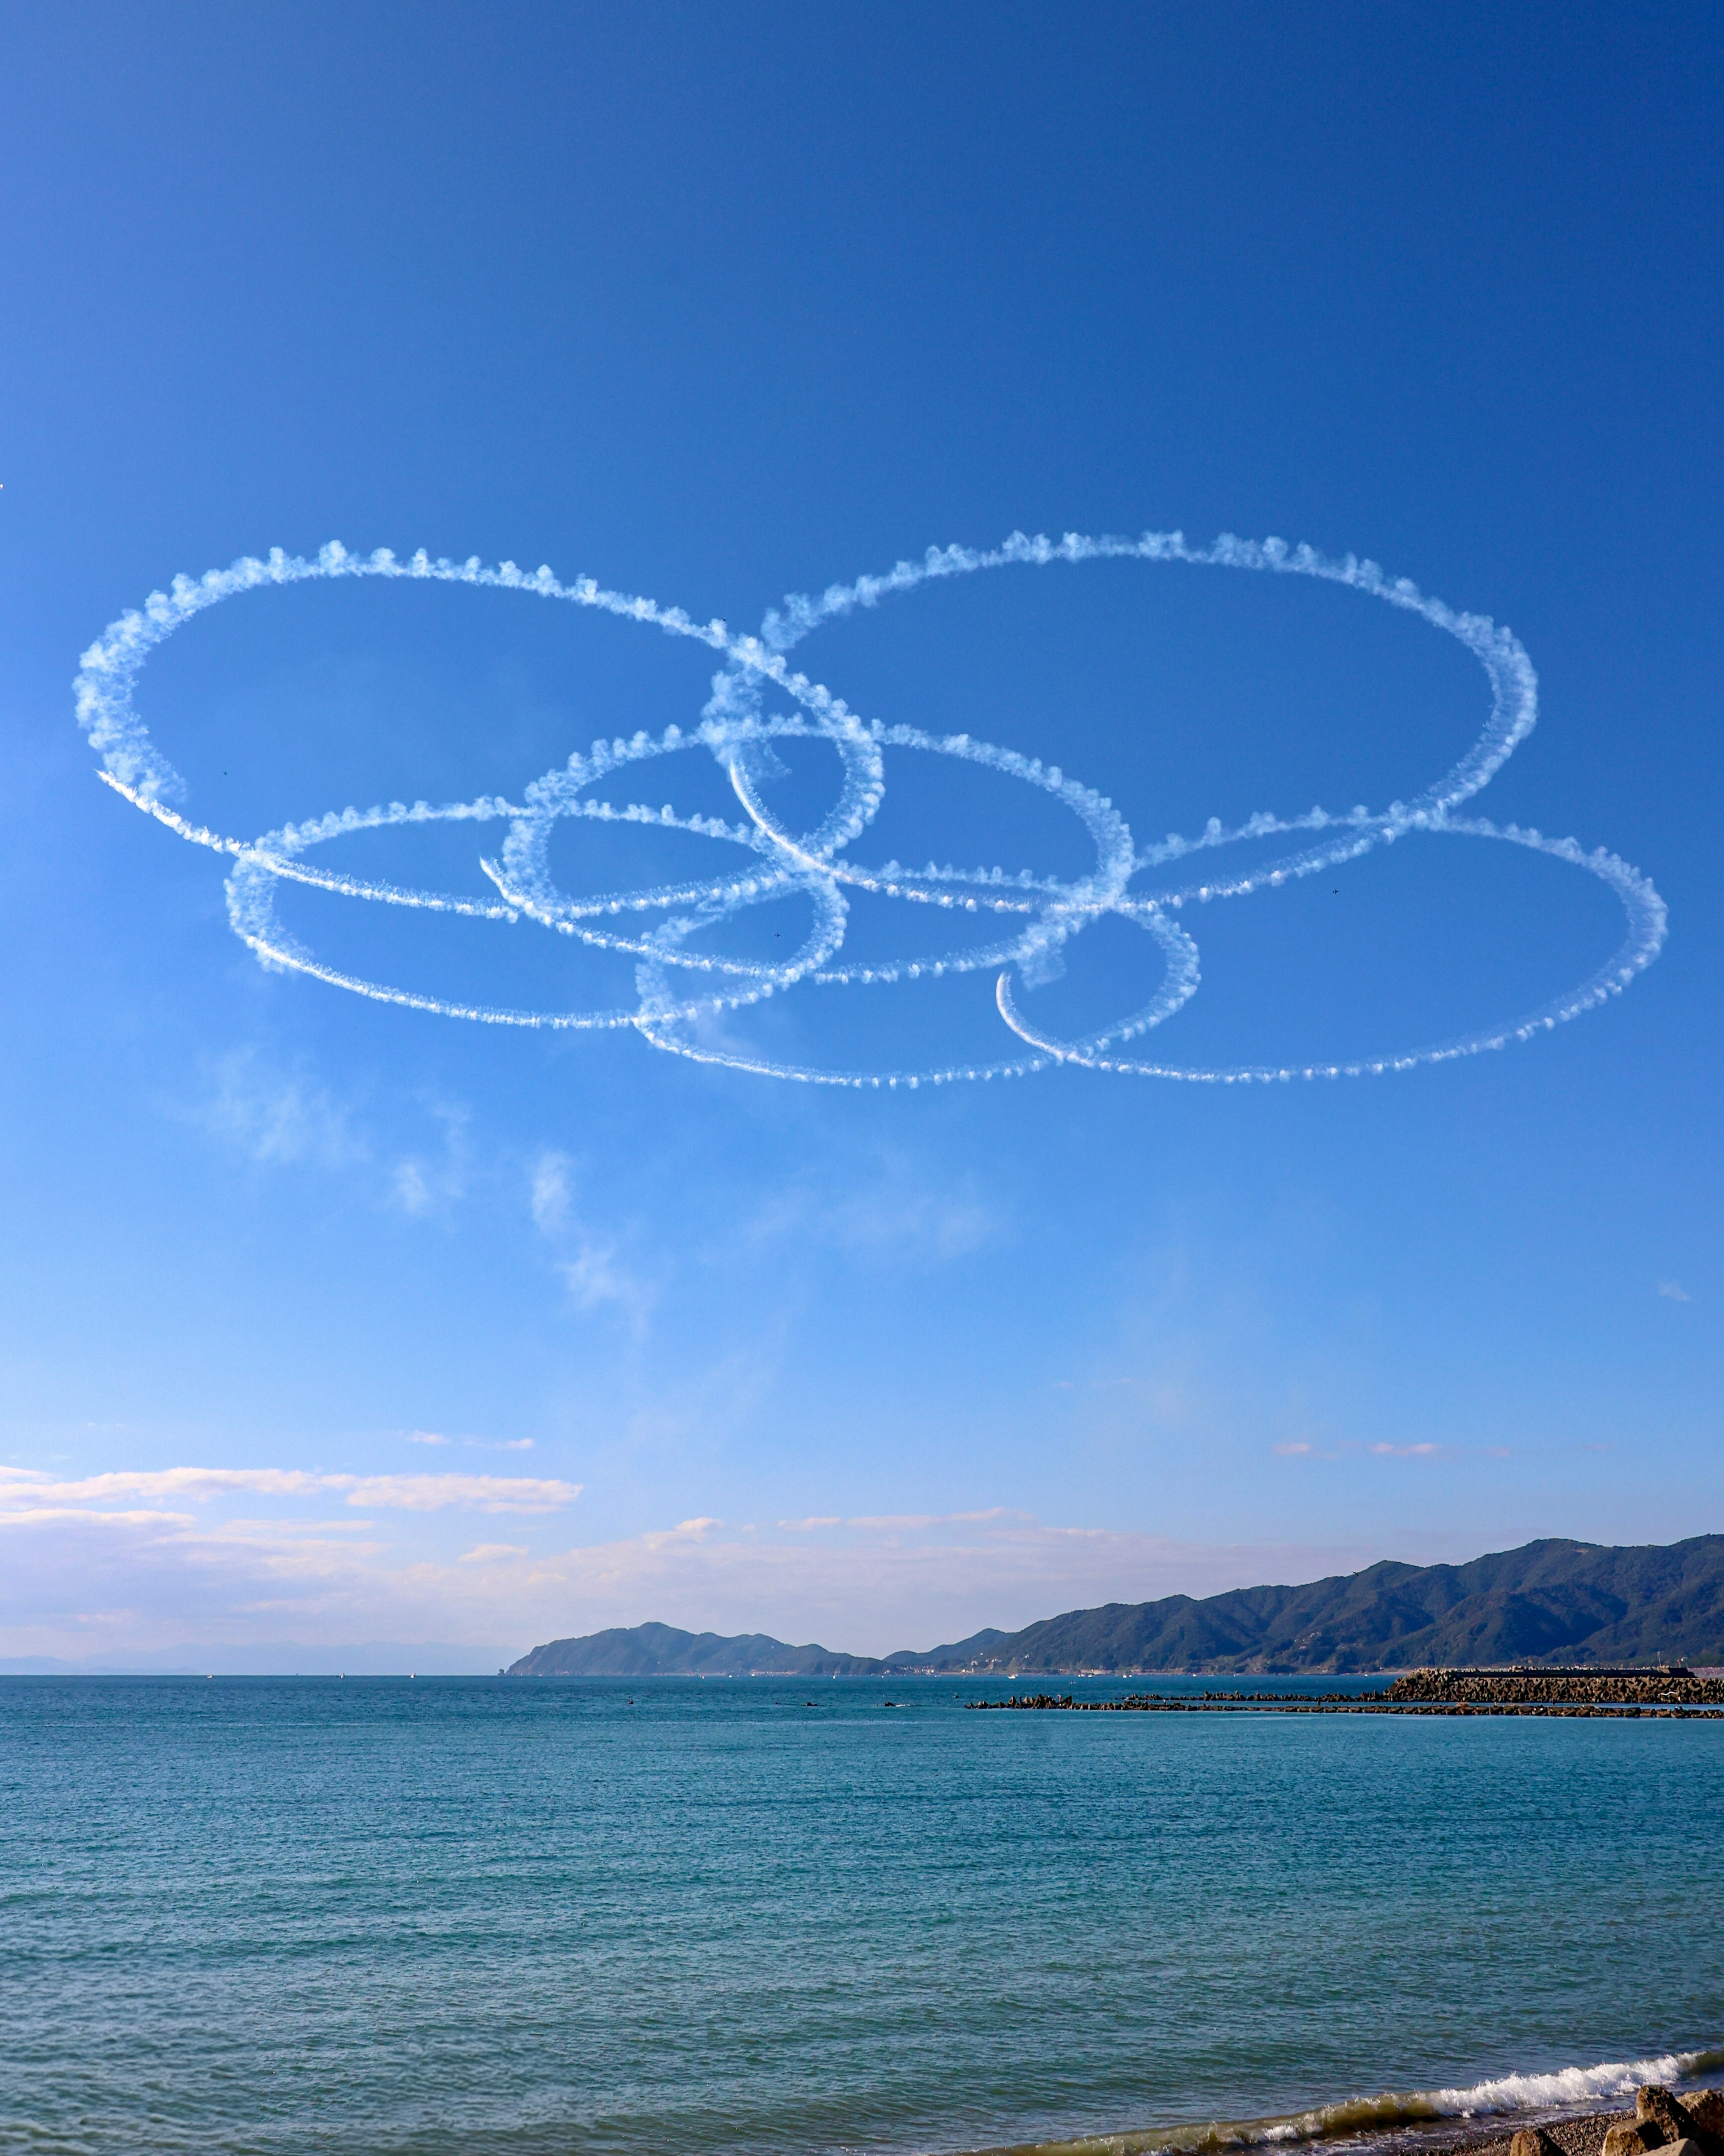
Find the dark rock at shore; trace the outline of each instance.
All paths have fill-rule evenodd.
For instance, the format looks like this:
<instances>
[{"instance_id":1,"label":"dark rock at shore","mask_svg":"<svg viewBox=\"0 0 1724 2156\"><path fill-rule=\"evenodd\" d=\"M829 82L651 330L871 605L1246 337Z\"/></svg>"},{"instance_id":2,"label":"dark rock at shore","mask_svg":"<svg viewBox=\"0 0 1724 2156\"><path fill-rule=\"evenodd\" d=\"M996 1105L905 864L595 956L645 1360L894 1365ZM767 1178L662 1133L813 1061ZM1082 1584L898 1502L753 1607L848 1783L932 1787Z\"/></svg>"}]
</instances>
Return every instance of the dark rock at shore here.
<instances>
[{"instance_id":1,"label":"dark rock at shore","mask_svg":"<svg viewBox=\"0 0 1724 2156\"><path fill-rule=\"evenodd\" d=\"M1657 2126L1665 2143L1692 2143L1696 2151L1716 2152L1720 2147L1717 2124L1724 2118L1724 2094L1712 2090L1700 2092L1693 2099L1678 2098L1670 2090L1658 2085L1645 2085L1636 2091L1636 2121Z\"/></svg>"},{"instance_id":2,"label":"dark rock at shore","mask_svg":"<svg viewBox=\"0 0 1724 2156\"><path fill-rule=\"evenodd\" d=\"M1544 2156L1609 2156L1618 2148L1629 2156L1655 2148L1658 2156L1724 2156L1724 2141L1711 2131L1714 2125L1724 2125L1724 2090L1704 2089L1673 2099L1680 2115L1691 2121L1691 2133L1673 2141L1666 2138L1656 2119L1639 2119L1621 2111L1593 2112L1547 2122L1544 2126L1491 2138L1462 2134L1442 2148L1441 2156L1524 2156L1521 2143L1536 2138Z\"/></svg>"},{"instance_id":3,"label":"dark rock at shore","mask_svg":"<svg viewBox=\"0 0 1724 2156\"><path fill-rule=\"evenodd\" d=\"M1699 2138L1703 2141L1724 2143L1724 2089L1709 2088L1691 2093L1681 2100L1683 2107L1692 2120Z\"/></svg>"},{"instance_id":4,"label":"dark rock at shore","mask_svg":"<svg viewBox=\"0 0 1724 2156\"><path fill-rule=\"evenodd\" d=\"M1561 2147L1550 2133L1541 2128L1523 2128L1514 2135L1510 2143L1510 2156L1564 2156Z\"/></svg>"},{"instance_id":5,"label":"dark rock at shore","mask_svg":"<svg viewBox=\"0 0 1724 2156\"><path fill-rule=\"evenodd\" d=\"M1665 2138L1663 2131L1653 2120L1615 2124L1606 2132L1602 2148L1602 2156L1642 2156L1642 2152L1659 2147Z\"/></svg>"},{"instance_id":6,"label":"dark rock at shore","mask_svg":"<svg viewBox=\"0 0 1724 2156\"><path fill-rule=\"evenodd\" d=\"M1696 2124L1687 2110L1666 2087L1657 2085L1645 2085L1636 2089L1635 2115L1638 2123L1655 2124L1660 2129L1663 2141L1673 2143L1694 2137Z\"/></svg>"},{"instance_id":7,"label":"dark rock at shore","mask_svg":"<svg viewBox=\"0 0 1724 2156\"><path fill-rule=\"evenodd\" d=\"M1548 2136L1563 2156L1602 2156L1602 2146L1609 2129L1616 2125L1633 2123L1629 2115L1619 2112L1602 2112L1549 2122L1537 2131ZM1455 2142L1444 2149L1441 2156L1511 2156L1512 2139L1507 2135L1479 2137L1476 2133L1457 2135Z\"/></svg>"}]
</instances>

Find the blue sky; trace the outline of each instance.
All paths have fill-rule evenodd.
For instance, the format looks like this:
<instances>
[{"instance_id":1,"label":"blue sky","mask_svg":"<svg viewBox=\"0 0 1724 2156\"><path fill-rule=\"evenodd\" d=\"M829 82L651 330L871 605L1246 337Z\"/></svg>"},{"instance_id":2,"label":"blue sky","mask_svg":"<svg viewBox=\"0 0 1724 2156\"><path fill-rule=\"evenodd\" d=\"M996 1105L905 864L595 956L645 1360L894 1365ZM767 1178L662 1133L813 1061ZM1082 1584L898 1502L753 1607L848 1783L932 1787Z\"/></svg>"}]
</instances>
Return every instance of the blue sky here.
<instances>
[{"instance_id":1,"label":"blue sky","mask_svg":"<svg viewBox=\"0 0 1724 2156\"><path fill-rule=\"evenodd\" d=\"M1475 1553L1547 1533L1655 1541L1724 1527L1719 1458L1718 21L1698 8L1029 7L122 9L9 10L3 102L0 693L9 754L0 1330L0 1657L307 1666L320 1656L486 1667L543 1638L651 1617L884 1650L1096 1601ZM1650 876L1670 909L1668 946L1624 995L1526 1045L1380 1078L1212 1087L1065 1067L1002 1084L859 1091L793 1086L659 1051L635 1031L552 1033L463 1024L262 967L229 930L223 867L101 787L72 706L80 653L154 589L277 546L538 564L751 634L782 598L1012 533L1175 531L1308 542L1510 626L1538 671L1540 724L1470 810L1609 850ZM818 627L793 660L865 721L988 740L1108 797L1136 838L1413 798L1460 758L1490 712L1480 666L1425 619L1330 583L1180 563L1104 561L939 580ZM244 838L372 801L509 798L596 740L697 727L724 655L686 638L516 592L356 578L244 593L180 627L137 676L136 711L185 780L184 814ZM1559 860L1418 831L1327 874L1188 912L1203 985L1147 1043L1178 1063L1341 1062L1495 1027L1591 974L1624 932L1610 891ZM287 889L280 921L327 964L438 998L562 1008L633 998L633 962L547 932ZM989 972L886 987L798 987L705 1029L739 1051L876 1073L1008 1053ZM859 860L1001 864L1070 880L1095 858L1069 805L1000 771L895 747ZM1095 921L1020 1010L1065 1037L1144 1004L1162 977L1154 941L1118 915ZM549 862L570 891L713 876L748 857L710 836L562 823ZM479 896L505 826L438 824L338 838L327 866ZM721 762L701 748L647 765L644 801L741 820ZM921 908L852 891L857 962L943 948ZM803 829L835 798L831 747L798 740L762 797ZM806 891L721 925L751 961L808 929Z\"/></svg>"}]
</instances>

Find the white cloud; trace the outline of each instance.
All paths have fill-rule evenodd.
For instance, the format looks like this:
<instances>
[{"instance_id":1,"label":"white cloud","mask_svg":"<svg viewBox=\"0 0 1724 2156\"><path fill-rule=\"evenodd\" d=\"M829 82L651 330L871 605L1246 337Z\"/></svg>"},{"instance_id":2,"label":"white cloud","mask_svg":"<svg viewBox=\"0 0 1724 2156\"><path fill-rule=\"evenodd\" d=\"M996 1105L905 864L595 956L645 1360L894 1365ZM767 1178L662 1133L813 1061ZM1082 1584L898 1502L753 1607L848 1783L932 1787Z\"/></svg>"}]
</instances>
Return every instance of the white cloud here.
<instances>
[{"instance_id":1,"label":"white cloud","mask_svg":"<svg viewBox=\"0 0 1724 2156\"><path fill-rule=\"evenodd\" d=\"M395 1202L411 1216L418 1216L431 1210L436 1202L423 1163L415 1158L404 1158L397 1163L393 1174L393 1190Z\"/></svg>"},{"instance_id":2,"label":"white cloud","mask_svg":"<svg viewBox=\"0 0 1724 2156\"><path fill-rule=\"evenodd\" d=\"M367 1142L353 1127L348 1109L301 1070L284 1071L270 1068L257 1050L249 1048L233 1051L215 1062L203 1096L190 1111L192 1119L264 1165L287 1165L303 1163L328 1168L348 1167L368 1158Z\"/></svg>"},{"instance_id":3,"label":"white cloud","mask_svg":"<svg viewBox=\"0 0 1724 2156\"><path fill-rule=\"evenodd\" d=\"M266 1468L178 1467L162 1470L119 1471L72 1480L58 1480L45 1471L0 1466L0 1522L27 1518L48 1508L108 1507L125 1499L175 1499L197 1503L239 1493L290 1498L336 1494L351 1507L427 1512L457 1508L486 1512L544 1512L572 1503L582 1486L562 1481L454 1473L367 1476Z\"/></svg>"},{"instance_id":4,"label":"white cloud","mask_svg":"<svg viewBox=\"0 0 1724 2156\"><path fill-rule=\"evenodd\" d=\"M806 1176L779 1193L753 1219L751 1232L757 1241L790 1236L803 1241L812 1239L865 1260L945 1261L960 1258L998 1240L1005 1229L1000 1214L982 1199L973 1175L954 1179L935 1162L895 1150L875 1150L839 1183Z\"/></svg>"},{"instance_id":5,"label":"white cloud","mask_svg":"<svg viewBox=\"0 0 1724 2156\"><path fill-rule=\"evenodd\" d=\"M694 1630L755 1630L865 1653L936 1645L991 1624L1010 1629L1065 1609L1314 1576L1355 1568L1383 1553L1375 1547L1279 1544L1213 1547L1122 1531L1055 1527L1008 1508L820 1519L775 1530L734 1526L707 1515L623 1538L549 1550L497 1541L439 1553L408 1483L479 1485L472 1510L522 1509L521 1485L498 1505L491 1478L300 1476L295 1471L181 1471L58 1481L8 1471L0 1502L0 1655L123 1656L199 1640L237 1653L249 1640L321 1644L367 1638L510 1643L511 1657L547 1639L657 1618ZM223 1521L198 1508L205 1496L234 1492L379 1506L385 1488L403 1506L389 1524L305 1519ZM573 1485L534 1483L526 1489L571 1496Z\"/></svg>"},{"instance_id":6,"label":"white cloud","mask_svg":"<svg viewBox=\"0 0 1724 2156\"><path fill-rule=\"evenodd\" d=\"M541 1154L533 1167L531 1181L531 1207L535 1224L544 1235L553 1235L560 1232L567 1221L570 1202L569 1177L570 1163L566 1155L548 1152Z\"/></svg>"},{"instance_id":7,"label":"white cloud","mask_svg":"<svg viewBox=\"0 0 1724 2156\"><path fill-rule=\"evenodd\" d=\"M203 1092L192 1104L173 1106L169 1111L193 1122L264 1167L304 1166L362 1172L357 1179L373 1203L386 1203L416 1219L444 1211L464 1197L469 1182L464 1109L455 1102L417 1100L416 1111L431 1121L439 1135L430 1144L388 1160L388 1149L360 1127L351 1107L298 1065L285 1070L276 1067L254 1046L233 1050L210 1065Z\"/></svg>"},{"instance_id":8,"label":"white cloud","mask_svg":"<svg viewBox=\"0 0 1724 2156\"><path fill-rule=\"evenodd\" d=\"M655 1297L649 1286L621 1260L615 1242L593 1234L574 1213L572 1199L573 1163L563 1153L546 1150L536 1160L530 1176L530 1205L536 1227L561 1253L556 1266L576 1306L585 1312L611 1306L627 1317L637 1334L644 1332Z\"/></svg>"},{"instance_id":9,"label":"white cloud","mask_svg":"<svg viewBox=\"0 0 1724 2156\"><path fill-rule=\"evenodd\" d=\"M1661 1296L1675 1301L1686 1303L1691 1300L1691 1296L1680 1283L1673 1280L1667 1280L1659 1282L1656 1291Z\"/></svg>"},{"instance_id":10,"label":"white cloud","mask_svg":"<svg viewBox=\"0 0 1724 2156\"><path fill-rule=\"evenodd\" d=\"M436 1448L450 1447L458 1441L465 1448L496 1451L526 1451L535 1449L535 1440L530 1437L501 1440L494 1440L464 1435L459 1440L445 1434L419 1430L406 1433L408 1443Z\"/></svg>"},{"instance_id":11,"label":"white cloud","mask_svg":"<svg viewBox=\"0 0 1724 2156\"><path fill-rule=\"evenodd\" d=\"M464 1139L468 1111L455 1102L434 1101L425 1104L431 1117L441 1128L441 1143L434 1151L416 1152L397 1159L390 1176L389 1192L393 1203L413 1219L446 1211L466 1195L469 1177L468 1148Z\"/></svg>"},{"instance_id":12,"label":"white cloud","mask_svg":"<svg viewBox=\"0 0 1724 2156\"><path fill-rule=\"evenodd\" d=\"M630 1317L637 1329L643 1329L654 1298L648 1289L627 1267L619 1263L614 1248L582 1238L574 1256L561 1262L557 1268L576 1305L585 1311L607 1305L615 1305Z\"/></svg>"},{"instance_id":13,"label":"white cloud","mask_svg":"<svg viewBox=\"0 0 1724 2156\"><path fill-rule=\"evenodd\" d=\"M1428 1440L1400 1444L1381 1440L1367 1445L1357 1440L1342 1440L1326 1448L1306 1440L1278 1442L1273 1449L1280 1457L1331 1461L1364 1456L1403 1460L1455 1460L1481 1455L1496 1458L1508 1457L1506 1446L1453 1445Z\"/></svg>"},{"instance_id":14,"label":"white cloud","mask_svg":"<svg viewBox=\"0 0 1724 2156\"><path fill-rule=\"evenodd\" d=\"M1070 1608L1311 1577L1370 1562L1378 1550L1284 1545L1213 1548L1138 1533L1049 1526L1020 1511L995 1508L949 1515L909 1514L812 1523L768 1537L706 1517L618 1542L580 1547L519 1562L516 1584L517 1622L540 1625L532 1641L656 1618L694 1630L755 1630L864 1653L932 1645L992 1624L1008 1630Z\"/></svg>"}]
</instances>

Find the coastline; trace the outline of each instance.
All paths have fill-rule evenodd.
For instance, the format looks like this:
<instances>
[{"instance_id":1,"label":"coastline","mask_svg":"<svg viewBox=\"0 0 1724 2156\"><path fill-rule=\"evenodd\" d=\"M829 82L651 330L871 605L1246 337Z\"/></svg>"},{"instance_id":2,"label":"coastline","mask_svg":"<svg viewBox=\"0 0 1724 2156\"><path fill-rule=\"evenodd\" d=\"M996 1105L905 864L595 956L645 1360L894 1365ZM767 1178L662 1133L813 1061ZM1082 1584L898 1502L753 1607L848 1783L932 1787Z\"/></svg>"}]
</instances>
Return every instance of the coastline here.
<instances>
[{"instance_id":1,"label":"coastline","mask_svg":"<svg viewBox=\"0 0 1724 2156\"><path fill-rule=\"evenodd\" d=\"M1563 2156L1599 2156L1606 2137L1614 2126L1634 2126L1637 2112L1632 2106L1548 2116L1529 2111L1511 2124L1503 2122L1508 2129L1485 2136L1470 2131L1457 2138L1420 2142L1420 2147L1441 2151L1441 2156L1510 2156L1516 2134L1534 2128L1556 2143ZM1679 2100L1700 2092L1697 2088L1683 2089L1680 2085L1671 2092Z\"/></svg>"},{"instance_id":2,"label":"coastline","mask_svg":"<svg viewBox=\"0 0 1724 2156\"><path fill-rule=\"evenodd\" d=\"M1223 2152L1256 2147L1296 2146L1311 2141L1346 2156L1511 2156L1516 2135L1533 2128L1556 2143L1562 2156L1600 2156L1606 2136L1614 2126L1634 2124L1635 2110L1614 2105L1587 2111L1529 2109L1497 2117L1485 2133L1479 2117L1410 2118L1398 2126L1301 2134L1290 2123L1265 2123L1264 2131L1219 2125L1199 2128L1148 2130L1014 2144L976 2152L974 2156L1221 2156Z\"/></svg>"},{"instance_id":3,"label":"coastline","mask_svg":"<svg viewBox=\"0 0 1724 2156\"><path fill-rule=\"evenodd\" d=\"M1694 2122L1698 2146L1710 2156L1724 2152L1724 2136L1716 2130L1724 2107L1718 2082L1724 2048L1708 2048L1485 2081L1472 2086L1349 2097L1290 2114L1209 2121L1018 2143L976 2152L976 2156L1227 2156L1227 2152L1318 2145L1343 2156L1511 2156L1517 2135L1537 2134L1542 2156L1599 2156L1612 2128L1636 2125L1639 2092L1664 2091L1685 2106L1705 2097L1712 2108L1706 2123Z\"/></svg>"},{"instance_id":4,"label":"coastline","mask_svg":"<svg viewBox=\"0 0 1724 2156\"><path fill-rule=\"evenodd\" d=\"M1527 2120L1528 2125L1539 2125L1567 2156L1598 2156L1611 2126L1634 2123L1635 2115L1633 2108L1601 2111L1552 2121ZM1511 2132L1484 2138L1474 2136L1445 2145L1452 2156L1509 2156L1515 2133L1524 2129L1517 2127Z\"/></svg>"}]
</instances>

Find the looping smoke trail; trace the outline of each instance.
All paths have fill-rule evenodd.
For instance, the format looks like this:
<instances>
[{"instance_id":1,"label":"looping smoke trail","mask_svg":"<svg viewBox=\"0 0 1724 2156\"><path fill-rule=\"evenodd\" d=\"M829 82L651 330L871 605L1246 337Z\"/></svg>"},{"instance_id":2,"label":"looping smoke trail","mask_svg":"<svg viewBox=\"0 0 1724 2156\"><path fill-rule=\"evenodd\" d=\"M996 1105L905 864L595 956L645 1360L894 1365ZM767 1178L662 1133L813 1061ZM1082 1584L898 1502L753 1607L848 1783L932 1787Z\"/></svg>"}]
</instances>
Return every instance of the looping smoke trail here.
<instances>
[{"instance_id":1,"label":"looping smoke trail","mask_svg":"<svg viewBox=\"0 0 1724 2156\"><path fill-rule=\"evenodd\" d=\"M105 782L184 839L228 856L231 925L260 960L377 1000L483 1024L576 1029L630 1028L666 1052L762 1075L844 1087L911 1086L1020 1076L1060 1065L1221 1085L1383 1074L1465 1056L1534 1037L1617 994L1659 955L1667 909L1650 880L1612 853L1454 813L1485 786L1537 722L1537 675L1518 639L1487 618L1455 611L1369 561L1225 535L1203 547L1155 531L1137 538L1013 535L990 551L951 547L768 610L757 636L553 572L377 552L362 557L331 542L313 560L274 551L172 585L113 624L83 655L75 685L78 719L101 757ZM1487 723L1463 757L1424 790L1378 813L1269 814L1139 847L1111 802L1049 765L979 739L864 721L823 685L790 666L788 654L823 624L940 578L1109 558L1234 568L1334 582L1417 615L1461 643L1482 665L1492 692ZM438 807L422 801L346 809L242 840L190 821L176 808L186 788L133 706L134 686L151 650L200 611L240 593L289 583L357 577L416 579L518 590L634 621L706 645L723 660L696 727L599 742L527 787L519 804L495 795ZM1249 896L1328 869L1414 833L1501 841L1529 849L1598 876L1623 904L1628 933L1615 955L1584 981L1513 1023L1410 1050L1331 1065L1201 1067L1150 1061L1119 1051L1178 1011L1199 986L1198 948L1180 917L1189 903ZM340 973L299 945L276 919L274 894L283 879L370 902L542 927L595 947L635 957L638 1000L632 1007L554 1012L457 1004ZM716 1045L695 1030L701 1020L798 986L863 986L967 973L997 967L996 1008L1018 1047L994 1062L874 1073L788 1064ZM993 867L866 865L849 855L884 801L887 750L912 751L972 762L1042 790L1075 815L1095 850L1093 869L1070 881ZM1025 1019L1013 986L1031 990L1061 972L1064 946L1105 915L1140 926L1161 949L1164 978L1151 1001L1083 1037L1062 1040ZM575 898L558 890L548 865L551 834L561 818L675 829L738 850L736 865L714 876ZM305 858L319 844L359 830L450 821L507 824L496 854L480 857L495 901L332 873ZM851 890L927 910L996 917L1003 932L990 943L863 964L841 963ZM743 816L737 822L597 798L590 789L629 767L700 748L726 769ZM813 831L788 830L762 796L777 765L772 742L819 739L837 752L842 778L834 808ZM812 923L798 948L769 964L704 950L699 938L749 908L789 897L807 901ZM1198 858L1237 843L1285 835L1290 850L1247 871L1190 878ZM763 710L768 685L798 707L789 714ZM1134 878L1155 873L1159 887L1131 889Z\"/></svg>"}]
</instances>

